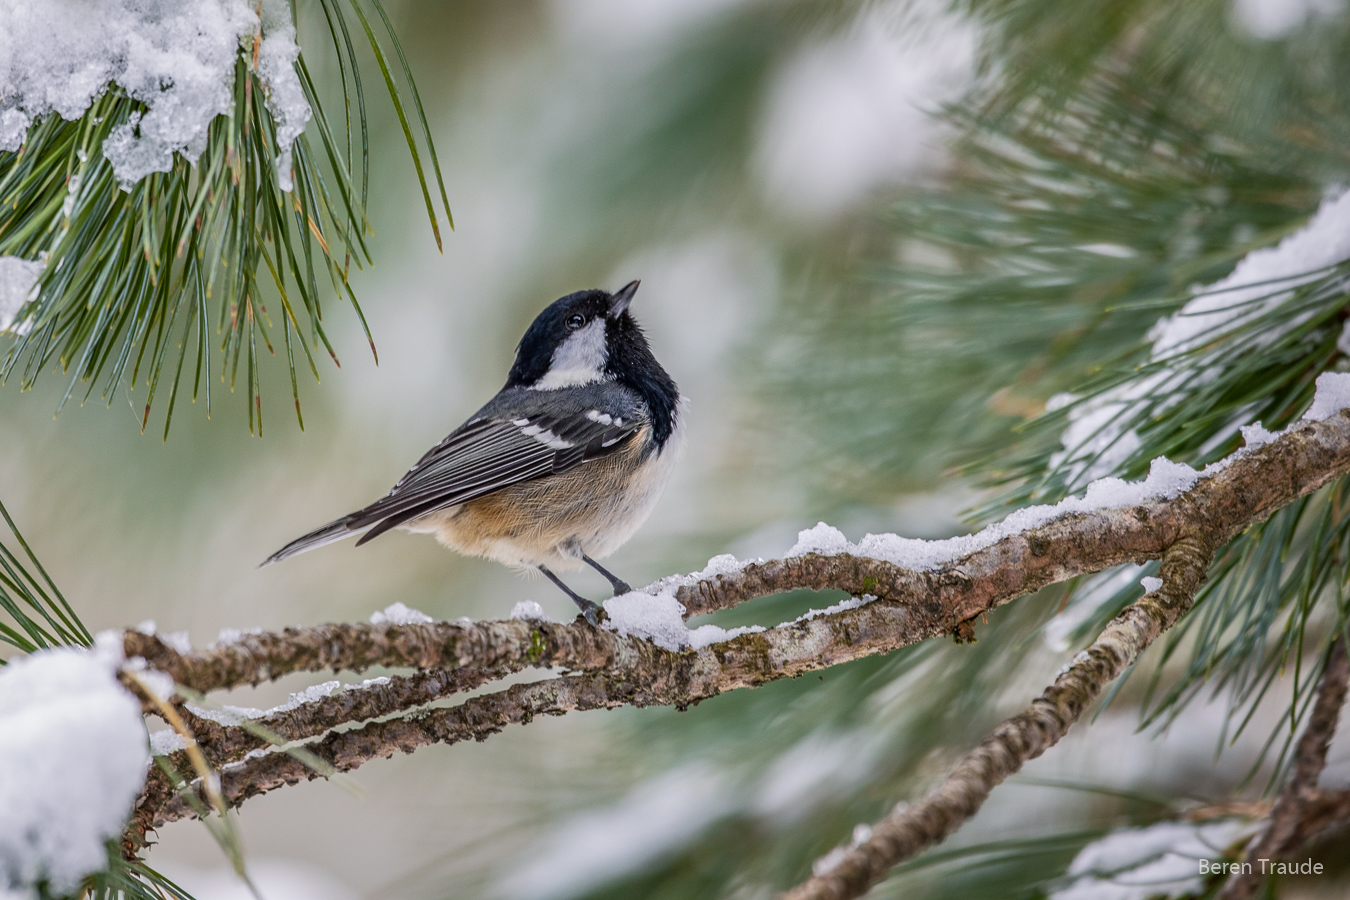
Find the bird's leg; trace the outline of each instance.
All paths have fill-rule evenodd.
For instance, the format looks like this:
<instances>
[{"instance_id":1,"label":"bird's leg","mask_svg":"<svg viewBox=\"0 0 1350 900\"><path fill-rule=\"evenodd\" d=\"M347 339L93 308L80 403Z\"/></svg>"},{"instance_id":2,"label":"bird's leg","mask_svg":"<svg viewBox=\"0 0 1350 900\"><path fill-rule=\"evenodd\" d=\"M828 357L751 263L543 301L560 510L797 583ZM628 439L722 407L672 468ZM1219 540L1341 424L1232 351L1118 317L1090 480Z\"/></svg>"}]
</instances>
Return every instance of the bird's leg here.
<instances>
[{"instance_id":1,"label":"bird's leg","mask_svg":"<svg viewBox=\"0 0 1350 900\"><path fill-rule=\"evenodd\" d=\"M586 564L590 566L606 578L611 584L615 596L631 592L632 588L625 582L607 570L588 556L582 553L582 558Z\"/></svg>"},{"instance_id":2,"label":"bird's leg","mask_svg":"<svg viewBox=\"0 0 1350 900\"><path fill-rule=\"evenodd\" d=\"M592 601L580 596L572 590L544 565L539 565L538 569L552 582L573 600L580 609L582 614L591 625L598 625L598 618L601 607Z\"/></svg>"}]
</instances>

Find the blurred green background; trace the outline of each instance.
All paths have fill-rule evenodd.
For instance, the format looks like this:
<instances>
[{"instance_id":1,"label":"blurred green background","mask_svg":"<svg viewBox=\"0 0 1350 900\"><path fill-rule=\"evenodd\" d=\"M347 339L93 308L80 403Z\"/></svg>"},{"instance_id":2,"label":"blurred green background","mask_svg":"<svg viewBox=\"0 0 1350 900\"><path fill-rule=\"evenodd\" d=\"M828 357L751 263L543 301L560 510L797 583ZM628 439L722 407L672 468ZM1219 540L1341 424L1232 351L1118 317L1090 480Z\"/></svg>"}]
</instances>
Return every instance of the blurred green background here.
<instances>
[{"instance_id":1,"label":"blurred green background","mask_svg":"<svg viewBox=\"0 0 1350 900\"><path fill-rule=\"evenodd\" d=\"M990 496L948 470L1041 409L1052 385L1008 393L1028 357L1090 320L1096 297L1066 297L1055 312L994 304L905 321L888 299L906 278L953 267L946 250L914 235L929 200L974 180L972 156L951 150L959 125L938 114L969 91L1001 82L1009 70L979 60L996 38L978 13L1018 4L942 5L796 0L387 0L431 119L457 227L438 255L392 111L373 102L372 268L354 281L380 351L376 367L353 315L331 316L341 370L321 363L322 386L301 384L307 430L296 429L282 366L274 364L264 388L265 438L249 436L242 401L215 384L211 422L198 407L180 407L167 443L138 430L143 399L124 397L51 416L65 384L52 377L32 391L0 390L0 496L91 629L149 620L206 645L220 630L360 619L397 600L441 618L504 616L519 599L536 599L557 619L572 616L571 603L548 584L442 551L429 536L391 535L360 549L340 544L261 571L256 563L289 539L382 494L413 461L501 387L517 338L543 305L570 291L643 279L633 310L688 399L689 449L655 515L610 567L633 584L701 567L712 554L781 555L801 530L825 518L855 540L870 530L933 538L963 531L962 511ZM251 800L240 814L245 845L266 898L765 897L803 875L811 860L940 775L955 753L1035 695L1068 658L1040 636L1065 594L1051 590L1000 611L971 648L943 642L706 702L695 709L584 713L510 730L484 744L432 748L358 770L359 796L321 782ZM1001 790L955 845L1021 841L899 875L880 896L1025 896L1112 823L1150 820L1179 797L1226 797L1243 782L1280 710L1218 757L1224 702L1197 705L1162 738L1136 733L1140 687L1130 684L1099 719ZM241 894L204 828L183 822L165 829L149 859L205 900ZM725 623L775 622L836 598L789 595L727 614ZM334 90L323 25L300 3L300 42L320 83ZM1222 40L1261 50L1260 25L1209 1L1207 27L1235 30ZM1316 207L1316 192L1295 184L1265 227L1276 230ZM291 678L227 700L265 707L308 682ZM602 580L579 574L575 586L603 597ZM1342 21L1311 11L1293 29ZM1156 312L1112 326L1142 333Z\"/></svg>"}]
</instances>

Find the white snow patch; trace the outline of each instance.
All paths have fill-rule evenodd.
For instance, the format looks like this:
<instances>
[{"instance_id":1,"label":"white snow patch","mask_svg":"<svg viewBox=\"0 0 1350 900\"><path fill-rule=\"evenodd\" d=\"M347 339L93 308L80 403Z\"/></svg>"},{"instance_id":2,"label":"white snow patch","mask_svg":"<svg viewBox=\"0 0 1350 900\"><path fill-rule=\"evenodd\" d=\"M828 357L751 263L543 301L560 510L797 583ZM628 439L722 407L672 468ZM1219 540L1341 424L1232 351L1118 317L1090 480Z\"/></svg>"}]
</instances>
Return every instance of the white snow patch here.
<instances>
[{"instance_id":1,"label":"white snow patch","mask_svg":"<svg viewBox=\"0 0 1350 900\"><path fill-rule=\"evenodd\" d=\"M1342 192L1325 199L1318 211L1303 228L1271 247L1255 250L1245 256L1227 277L1196 292L1196 296L1176 313L1159 321L1151 332L1154 360L1165 360L1202 345L1216 336L1267 312L1289 298L1294 288L1317 278L1324 269L1350 258L1350 192ZM1262 343L1271 342L1278 335L1267 333L1258 340Z\"/></svg>"},{"instance_id":2,"label":"white snow patch","mask_svg":"<svg viewBox=\"0 0 1350 900\"><path fill-rule=\"evenodd\" d=\"M276 165L279 186L286 192L292 191L292 145L303 132L312 112L295 69L300 52L295 40L295 32L288 0L263 0L261 12L262 40L258 58L258 73L266 91L266 106L276 125L276 138L279 149Z\"/></svg>"},{"instance_id":3,"label":"white snow patch","mask_svg":"<svg viewBox=\"0 0 1350 900\"><path fill-rule=\"evenodd\" d=\"M604 626L624 637L634 636L647 639L667 650L678 651L690 645L690 632L683 620L685 608L675 597L673 592L665 591L655 594L636 591L610 598L603 606L609 621Z\"/></svg>"},{"instance_id":4,"label":"white snow patch","mask_svg":"<svg viewBox=\"0 0 1350 900\"><path fill-rule=\"evenodd\" d=\"M181 736L175 731L171 729L164 729L150 734L150 749L153 756L164 756L185 749L185 745Z\"/></svg>"},{"instance_id":5,"label":"white snow patch","mask_svg":"<svg viewBox=\"0 0 1350 900\"><path fill-rule=\"evenodd\" d=\"M657 594L665 592L673 593L676 589L703 581L712 580L721 575L736 575L749 564L764 561L760 559L740 561L732 554L721 554L710 559L704 569L684 575L675 575L664 577L647 588L648 592Z\"/></svg>"},{"instance_id":6,"label":"white snow patch","mask_svg":"<svg viewBox=\"0 0 1350 900\"><path fill-rule=\"evenodd\" d=\"M529 621L547 623L552 621L545 610L538 602L531 600L524 600L515 604L510 614L510 618L514 620Z\"/></svg>"},{"instance_id":7,"label":"white snow patch","mask_svg":"<svg viewBox=\"0 0 1350 900\"><path fill-rule=\"evenodd\" d=\"M371 624L378 625L386 624L393 625L410 625L431 623L435 621L432 617L421 611L407 606L401 602L395 602L384 609L371 614L369 620Z\"/></svg>"},{"instance_id":8,"label":"white snow patch","mask_svg":"<svg viewBox=\"0 0 1350 900\"><path fill-rule=\"evenodd\" d=\"M820 609L813 609L795 619L792 623L797 623L809 621L819 616L836 614L845 611L859 608L877 599L874 595L866 594L861 597L850 597L828 607Z\"/></svg>"},{"instance_id":9,"label":"white snow patch","mask_svg":"<svg viewBox=\"0 0 1350 900\"><path fill-rule=\"evenodd\" d=\"M1199 872L1198 860L1217 860L1226 848L1242 837L1254 833L1256 827L1251 823L1233 820L1205 823L1162 822L1145 828L1116 831L1080 850L1066 874L1074 879L1069 885L1051 892L1049 900L1144 900L1155 897L1174 897L1202 892L1205 879Z\"/></svg>"},{"instance_id":10,"label":"white snow patch","mask_svg":"<svg viewBox=\"0 0 1350 900\"><path fill-rule=\"evenodd\" d=\"M159 634L156 622L152 619L147 619L138 624L134 629L139 633L150 636L158 636L162 642L180 654L188 654L193 650L188 631L182 631L163 634Z\"/></svg>"},{"instance_id":11,"label":"white snow patch","mask_svg":"<svg viewBox=\"0 0 1350 900\"><path fill-rule=\"evenodd\" d=\"M258 708L229 705L223 705L219 708L208 708L189 703L185 705L188 710L199 717L227 726L237 726L246 721L260 718L266 715L266 710Z\"/></svg>"},{"instance_id":12,"label":"white snow patch","mask_svg":"<svg viewBox=\"0 0 1350 900\"><path fill-rule=\"evenodd\" d=\"M697 650L713 644L725 642L745 634L765 632L765 627L757 625L742 626L729 629L725 629L710 624L706 624L689 630L688 638L691 649Z\"/></svg>"},{"instance_id":13,"label":"white snow patch","mask_svg":"<svg viewBox=\"0 0 1350 900\"><path fill-rule=\"evenodd\" d=\"M0 150L18 150L35 118L53 112L70 121L79 118L110 83L149 107L110 133L101 150L125 189L151 173L169 171L175 152L194 163L205 147L211 120L232 110L232 79L242 42L262 28L259 62L267 106L277 124L282 158L288 158L290 143L301 131L309 113L294 67L295 52L289 5L282 0L265 0L261 23L248 0L0 0L0 136Z\"/></svg>"},{"instance_id":14,"label":"white snow patch","mask_svg":"<svg viewBox=\"0 0 1350 900\"><path fill-rule=\"evenodd\" d=\"M24 305L37 298L37 281L45 267L44 262L30 261L14 256L2 256L0 260L0 334L12 331L20 335L27 333L28 319L15 327L15 322Z\"/></svg>"},{"instance_id":15,"label":"white snow patch","mask_svg":"<svg viewBox=\"0 0 1350 900\"><path fill-rule=\"evenodd\" d=\"M1345 355L1350 356L1350 319L1347 319L1337 340L1336 346L1338 351Z\"/></svg>"},{"instance_id":16,"label":"white snow patch","mask_svg":"<svg viewBox=\"0 0 1350 900\"><path fill-rule=\"evenodd\" d=\"M347 685L342 689L350 691L367 689L376 686L383 686L391 683L391 678L387 676L378 676L373 678L363 680L361 683L354 685Z\"/></svg>"},{"instance_id":17,"label":"white snow patch","mask_svg":"<svg viewBox=\"0 0 1350 900\"><path fill-rule=\"evenodd\" d=\"M756 815L787 822L796 820L810 812L819 801L838 796L868 778L878 747L861 734L838 734L818 733L807 736L780 755L764 772L750 805Z\"/></svg>"},{"instance_id":18,"label":"white snow patch","mask_svg":"<svg viewBox=\"0 0 1350 900\"><path fill-rule=\"evenodd\" d=\"M1336 415L1343 409L1350 407L1350 373L1341 373L1325 372L1317 377L1314 400L1302 419L1306 421L1324 421Z\"/></svg>"},{"instance_id":19,"label":"white snow patch","mask_svg":"<svg viewBox=\"0 0 1350 900\"><path fill-rule=\"evenodd\" d=\"M725 776L705 764L695 764L667 772L638 786L611 807L581 813L561 822L550 835L519 859L518 864L498 882L499 892L506 897L533 900L562 900L589 892L621 876L637 871L681 847L734 807L734 787Z\"/></svg>"},{"instance_id":20,"label":"white snow patch","mask_svg":"<svg viewBox=\"0 0 1350 900\"><path fill-rule=\"evenodd\" d=\"M159 636L162 642L180 654L187 654L191 653L193 649L188 631L179 631L162 634Z\"/></svg>"},{"instance_id":21,"label":"white snow patch","mask_svg":"<svg viewBox=\"0 0 1350 900\"><path fill-rule=\"evenodd\" d=\"M1249 452L1259 448L1277 439L1279 434L1268 431L1260 422L1241 427L1240 431L1245 441L1244 449Z\"/></svg>"},{"instance_id":22,"label":"white snow patch","mask_svg":"<svg viewBox=\"0 0 1350 900\"><path fill-rule=\"evenodd\" d=\"M162 701L169 701L176 692L176 684L170 675L162 671L150 668L147 662L144 658L137 656L125 661L122 665L122 670L133 674L149 692Z\"/></svg>"},{"instance_id":23,"label":"white snow patch","mask_svg":"<svg viewBox=\"0 0 1350 900\"><path fill-rule=\"evenodd\" d=\"M791 557L815 553L826 555L849 554L877 559L914 570L932 569L992 545L1005 537L1039 526L1064 515L1133 506L1153 500L1174 498L1194 486L1200 475L1192 467L1160 457L1153 460L1148 477L1141 481L1128 482L1115 478L1102 478L1090 484L1082 497L1070 497L1054 505L1031 506L1013 512L1005 519L974 534L938 540L904 538L893 534L867 535L856 544L850 543L841 532L823 522L800 533L797 544L786 554Z\"/></svg>"},{"instance_id":24,"label":"white snow patch","mask_svg":"<svg viewBox=\"0 0 1350 900\"><path fill-rule=\"evenodd\" d=\"M624 637L633 636L650 640L662 648L675 652L687 649L699 650L712 644L724 642L744 634L763 632L766 628L756 625L725 629L709 623L690 630L684 622L685 607L676 598L672 590L661 590L655 593L636 591L608 599L603 606L609 619L604 626ZM679 576L682 580L691 576Z\"/></svg>"},{"instance_id":25,"label":"white snow patch","mask_svg":"<svg viewBox=\"0 0 1350 900\"><path fill-rule=\"evenodd\" d=\"M1061 436L1062 450L1052 453L1047 464L1052 470L1064 468L1066 483L1071 485L1083 480L1089 481L1109 475L1126 463L1141 446L1140 438L1134 431L1125 429L1122 424L1142 407L1140 402L1159 382L1158 378L1146 378L1109 391L1069 411L1069 424Z\"/></svg>"},{"instance_id":26,"label":"white snow patch","mask_svg":"<svg viewBox=\"0 0 1350 900\"><path fill-rule=\"evenodd\" d=\"M216 640L212 645L214 647L226 646L240 642L245 637L251 635L263 634L263 629L256 627L248 629L238 629L226 627L221 629Z\"/></svg>"},{"instance_id":27,"label":"white snow patch","mask_svg":"<svg viewBox=\"0 0 1350 900\"><path fill-rule=\"evenodd\" d=\"M42 651L12 660L0 672L0 884L21 892L46 879L53 894L72 893L84 876L107 866L106 841L119 835L143 783L149 762L146 732L138 702L117 682L114 668L104 654L66 648Z\"/></svg>"},{"instance_id":28,"label":"white snow patch","mask_svg":"<svg viewBox=\"0 0 1350 900\"><path fill-rule=\"evenodd\" d=\"M1162 588L1164 582L1161 578L1153 576L1146 576L1140 579L1140 583L1144 588L1146 593L1152 593Z\"/></svg>"},{"instance_id":29,"label":"white snow patch","mask_svg":"<svg viewBox=\"0 0 1350 900\"><path fill-rule=\"evenodd\" d=\"M1098 255L1114 258L1125 259L1133 258L1136 254L1134 249L1124 245L1109 243L1092 243L1078 246L1078 249Z\"/></svg>"},{"instance_id":30,"label":"white snow patch","mask_svg":"<svg viewBox=\"0 0 1350 900\"><path fill-rule=\"evenodd\" d=\"M216 708L207 708L187 703L187 708L196 715L222 725L233 726L238 725L247 720L255 720L293 710L304 704L310 703L329 697L342 690L353 690L388 682L388 678L369 679L360 685L344 687L340 681L335 680L313 685L301 691L291 693L286 702L265 710L257 708L226 705Z\"/></svg>"},{"instance_id":31,"label":"white snow patch","mask_svg":"<svg viewBox=\"0 0 1350 900\"><path fill-rule=\"evenodd\" d=\"M333 695L343 687L340 681L333 680L308 687L302 691L291 693L286 702L270 709L265 713L268 715L293 710L301 705L323 699Z\"/></svg>"},{"instance_id":32,"label":"white snow patch","mask_svg":"<svg viewBox=\"0 0 1350 900\"><path fill-rule=\"evenodd\" d=\"M1315 20L1332 18L1345 11L1345 0L1234 0L1231 10L1233 20L1243 31L1260 40L1273 40L1283 38Z\"/></svg>"},{"instance_id":33,"label":"white snow patch","mask_svg":"<svg viewBox=\"0 0 1350 900\"><path fill-rule=\"evenodd\" d=\"M874 189L920 175L941 159L946 127L934 113L946 102L957 99L972 81L979 33L969 18L952 15L935 3L913 4L902 16L866 11L845 31L801 50L780 72L770 90L754 162L768 194L789 212L806 219L835 216L858 203Z\"/></svg>"}]
</instances>

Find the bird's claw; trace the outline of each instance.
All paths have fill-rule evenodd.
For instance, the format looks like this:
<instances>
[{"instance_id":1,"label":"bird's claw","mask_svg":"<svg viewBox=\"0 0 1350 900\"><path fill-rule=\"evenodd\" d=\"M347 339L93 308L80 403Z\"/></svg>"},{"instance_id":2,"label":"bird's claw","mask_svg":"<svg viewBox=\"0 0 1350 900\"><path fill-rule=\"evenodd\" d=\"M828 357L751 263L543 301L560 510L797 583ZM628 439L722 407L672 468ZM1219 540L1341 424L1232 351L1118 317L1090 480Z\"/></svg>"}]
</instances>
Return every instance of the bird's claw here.
<instances>
[{"instance_id":1,"label":"bird's claw","mask_svg":"<svg viewBox=\"0 0 1350 900\"><path fill-rule=\"evenodd\" d=\"M588 600L584 600L577 603L581 611L580 614L592 627L599 627L600 622L603 615L603 609L600 605Z\"/></svg>"}]
</instances>

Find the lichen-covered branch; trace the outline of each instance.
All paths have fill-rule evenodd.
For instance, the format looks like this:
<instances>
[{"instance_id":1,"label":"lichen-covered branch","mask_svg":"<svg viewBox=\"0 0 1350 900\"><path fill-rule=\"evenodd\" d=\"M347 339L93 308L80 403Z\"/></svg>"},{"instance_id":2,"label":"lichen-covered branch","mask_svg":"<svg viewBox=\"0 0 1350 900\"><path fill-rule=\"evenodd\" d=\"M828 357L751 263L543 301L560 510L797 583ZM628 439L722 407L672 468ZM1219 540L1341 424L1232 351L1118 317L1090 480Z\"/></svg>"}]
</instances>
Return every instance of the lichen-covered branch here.
<instances>
[{"instance_id":1,"label":"lichen-covered branch","mask_svg":"<svg viewBox=\"0 0 1350 900\"><path fill-rule=\"evenodd\" d=\"M306 745L307 750L339 772L351 771L371 759L392 757L396 752L410 753L418 748L432 744L484 739L511 724L524 724L541 715L558 715L577 710L602 709L642 703L642 697L606 676L563 676L511 687L492 694L470 698L457 706L376 722L349 731L333 732L319 741ZM275 752L224 767L220 773L221 791L227 803L235 807L251 797L285 786L322 776L311 767L285 753ZM145 825L152 828L195 814L191 804L177 796L155 810Z\"/></svg>"},{"instance_id":2,"label":"lichen-covered branch","mask_svg":"<svg viewBox=\"0 0 1350 900\"><path fill-rule=\"evenodd\" d=\"M1106 627L1096 641L1023 712L1003 722L956 766L939 787L914 804L901 804L871 828L870 836L843 854L819 862L812 877L784 895L786 900L850 900L862 895L894 866L944 839L978 811L994 787L1059 741L1105 687L1136 661L1141 653L1191 606L1215 551L1211 544L1184 538L1167 551L1160 570L1163 586L1130 606Z\"/></svg>"},{"instance_id":3,"label":"lichen-covered branch","mask_svg":"<svg viewBox=\"0 0 1350 900\"><path fill-rule=\"evenodd\" d=\"M920 571L860 556L813 554L747 565L732 573L659 582L654 590L674 590L689 616L727 607L749 599L799 588L838 589L877 600L699 648L676 652L578 620L570 624L505 621L403 625L331 624L251 635L199 651L180 653L153 636L128 631L124 651L169 674L182 686L205 693L304 671L365 669L374 666L424 670L399 686L400 696L330 697L297 707L266 726L288 741L323 737L304 746L339 771L430 743L478 739L537 715L624 705L690 705L724 692L887 652L965 627L982 613L1049 584L1126 563L1163 558L1167 586L1124 613L1101 637L1091 667L1077 666L1027 713L1026 733L1002 731L997 759L1028 758L1053 743L1096 692L1179 614L1204 573L1213 552L1237 532L1350 471L1350 416L1343 412L1325 422L1305 422L1272 443L1236 458L1171 499L1069 515L1015 533L948 563ZM228 763L221 775L227 801L236 805L251 796L314 776L302 763L282 753ZM562 668L572 674L471 699L456 707L406 714L434 693L437 699L527 667ZM187 807L151 780L127 843L140 846L146 828L187 815ZM230 726L202 723L202 745L223 762L260 747L257 738ZM959 819L933 832L939 840ZM332 727L367 722L339 734Z\"/></svg>"},{"instance_id":4,"label":"lichen-covered branch","mask_svg":"<svg viewBox=\"0 0 1350 900\"><path fill-rule=\"evenodd\" d=\"M1184 534L1201 534L1218 546L1249 525L1350 470L1350 419L1343 413L1326 422L1310 422L1232 463L1173 499L1065 516L1019 533L936 568L916 572L883 560L844 555L808 555L748 565L734 574L713 575L678 587L676 594L690 616L728 607L752 598L798 589L836 589L879 597L876 603L803 624L813 626L740 637L717 646L734 657L753 654L765 664L749 684L819 666L795 666L803 641L831 655L833 663L890 650L954 631L959 624L1046 585L1125 563L1157 559ZM263 681L298 671L361 670L372 667L509 669L525 665L597 672L636 663L642 652L634 643L580 621L566 625L512 620L408 625L332 624L245 635L233 642L181 655L154 636L128 631L123 639L128 657L140 656L184 685L203 693ZM838 640L863 635L866 643L851 651Z\"/></svg>"},{"instance_id":5,"label":"lichen-covered branch","mask_svg":"<svg viewBox=\"0 0 1350 900\"><path fill-rule=\"evenodd\" d=\"M241 760L252 751L272 746L274 737L284 742L298 741L321 735L340 725L368 720L416 708L457 693L474 689L503 675L503 671L466 668L454 670L437 669L420 671L408 676L389 676L358 686L337 689L323 698L276 709L263 716L247 720L249 726L225 724L186 708L181 712L210 762L217 767Z\"/></svg>"},{"instance_id":6,"label":"lichen-covered branch","mask_svg":"<svg viewBox=\"0 0 1350 900\"><path fill-rule=\"evenodd\" d=\"M225 724L193 711L187 703L174 704L176 710L211 765L219 768L243 760L249 753L272 746L277 742L292 742L320 736L342 725L398 714L476 687L501 677L502 671L467 668L456 670L423 670L409 676L390 676L349 688L341 688L320 699L283 707L243 724ZM151 768L137 809L126 833L133 850L143 845L145 833L155 825L154 820L173 793L169 778L159 767ZM191 771L185 752L171 753L166 762L178 772Z\"/></svg>"},{"instance_id":7,"label":"lichen-covered branch","mask_svg":"<svg viewBox=\"0 0 1350 900\"><path fill-rule=\"evenodd\" d=\"M1296 747L1293 771L1273 805L1267 827L1251 845L1246 858L1251 870L1233 876L1219 896L1219 900L1248 900L1256 895L1268 877L1259 860L1282 860L1337 817L1342 811L1340 804L1317 788L1318 778L1325 767L1327 754L1346 697L1350 666L1344 639L1339 637L1334 642L1323 671L1313 709Z\"/></svg>"}]
</instances>

